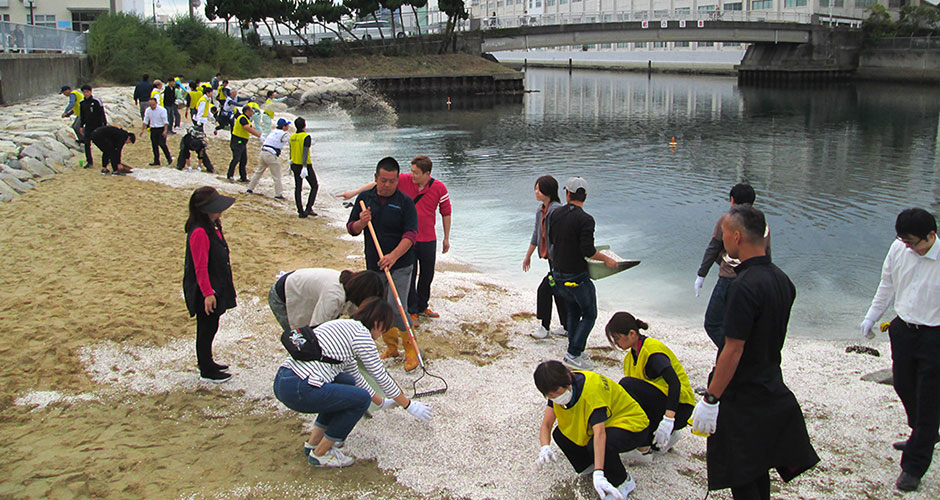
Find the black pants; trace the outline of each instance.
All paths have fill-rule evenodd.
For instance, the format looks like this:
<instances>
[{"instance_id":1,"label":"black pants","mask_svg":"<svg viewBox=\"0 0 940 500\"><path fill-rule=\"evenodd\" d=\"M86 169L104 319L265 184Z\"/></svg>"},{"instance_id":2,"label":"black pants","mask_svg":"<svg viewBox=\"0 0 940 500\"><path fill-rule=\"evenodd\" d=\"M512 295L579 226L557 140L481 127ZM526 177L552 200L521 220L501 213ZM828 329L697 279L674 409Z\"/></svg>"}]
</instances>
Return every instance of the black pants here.
<instances>
[{"instance_id":1,"label":"black pants","mask_svg":"<svg viewBox=\"0 0 940 500\"><path fill-rule=\"evenodd\" d=\"M212 342L218 330L221 314L214 313L209 315L205 315L204 311L200 311L196 316L197 327L196 332L196 348L197 362L202 376L206 376L214 373L218 371L212 355Z\"/></svg>"},{"instance_id":2,"label":"black pants","mask_svg":"<svg viewBox=\"0 0 940 500\"><path fill-rule=\"evenodd\" d=\"M436 260L436 240L423 242L416 242L413 247L415 250L416 259L411 278L408 303L407 305L409 314L416 314L424 312L428 307L431 284L433 280Z\"/></svg>"},{"instance_id":3,"label":"black pants","mask_svg":"<svg viewBox=\"0 0 940 500\"><path fill-rule=\"evenodd\" d=\"M895 318L890 325L889 334L891 343L893 380L894 387L905 408L909 425L912 431L901 458L901 469L919 479L925 474L931 463L934 445L937 440L940 423L940 391L937 386L940 382L940 327L926 328L912 328L899 318Z\"/></svg>"},{"instance_id":4,"label":"black pants","mask_svg":"<svg viewBox=\"0 0 940 500\"><path fill-rule=\"evenodd\" d=\"M190 157L190 152L194 152L198 159L207 172L211 173L215 172L213 166L209 157L205 145L199 150L193 150L188 147L184 140L181 143L181 149L177 158L177 169L181 170L185 167L185 163Z\"/></svg>"},{"instance_id":5,"label":"black pants","mask_svg":"<svg viewBox=\"0 0 940 500\"><path fill-rule=\"evenodd\" d=\"M743 485L731 487L732 496L734 500L770 500L770 481L769 472L765 472L750 483Z\"/></svg>"},{"instance_id":6,"label":"black pants","mask_svg":"<svg viewBox=\"0 0 940 500\"><path fill-rule=\"evenodd\" d=\"M605 459L604 468L605 476L612 485L618 487L627 479L627 474L622 462L619 457L619 453L626 452L643 445L644 434L632 432L619 428L607 427L606 432ZM593 438L584 446L579 446L563 435L557 426L553 431L552 436L555 442L565 455L578 474L594 464Z\"/></svg>"},{"instance_id":7,"label":"black pants","mask_svg":"<svg viewBox=\"0 0 940 500\"><path fill-rule=\"evenodd\" d=\"M624 377L618 382L627 392L642 407L650 422L647 434L647 441L643 445L652 444L652 438L662 419L666 410L667 396L655 386L644 380L632 377ZM693 405L680 403L676 411L674 427L674 432L686 427L694 409Z\"/></svg>"},{"instance_id":8,"label":"black pants","mask_svg":"<svg viewBox=\"0 0 940 500\"><path fill-rule=\"evenodd\" d=\"M307 201L306 208L302 202L302 187L303 179L299 176L304 166L292 163L290 167L294 177L295 188L294 195L296 205L299 215L303 215L312 210L318 190L318 181L314 170L312 166L308 166L306 180L311 189Z\"/></svg>"},{"instance_id":9,"label":"black pants","mask_svg":"<svg viewBox=\"0 0 940 500\"><path fill-rule=\"evenodd\" d=\"M163 134L165 127L150 127L150 137L152 148L153 158L153 163L159 163L159 151L162 150L167 160L168 164L172 162L172 158L166 143L166 138Z\"/></svg>"},{"instance_id":10,"label":"black pants","mask_svg":"<svg viewBox=\"0 0 940 500\"><path fill-rule=\"evenodd\" d=\"M248 181L246 167L248 158L247 157L247 139L243 139L233 136L230 143L230 148L232 152L233 156L228 169L227 176L229 179L233 178L236 164L238 165L240 178L241 181Z\"/></svg>"},{"instance_id":11,"label":"black pants","mask_svg":"<svg viewBox=\"0 0 940 500\"><path fill-rule=\"evenodd\" d=\"M174 128L180 125L180 115L177 106L173 105L165 106L165 111L166 109L169 125L170 132Z\"/></svg>"},{"instance_id":12,"label":"black pants","mask_svg":"<svg viewBox=\"0 0 940 500\"><path fill-rule=\"evenodd\" d=\"M551 286L549 281L551 274L550 270L543 279L537 290L537 308L536 317L540 320L542 325L546 330L550 330L552 314L551 309L553 298L554 300L560 324L567 330L567 309L565 301L554 293L554 287Z\"/></svg>"},{"instance_id":13,"label":"black pants","mask_svg":"<svg viewBox=\"0 0 940 500\"><path fill-rule=\"evenodd\" d=\"M93 142L91 137L92 133L86 128L84 136L84 146L86 161L86 168L94 166L92 151L91 147Z\"/></svg>"},{"instance_id":14,"label":"black pants","mask_svg":"<svg viewBox=\"0 0 940 500\"><path fill-rule=\"evenodd\" d=\"M107 169L110 163L114 172L118 171L119 165L119 160L123 144L118 145L114 145L108 140L99 136L97 139L93 139L94 144L102 151L102 168Z\"/></svg>"}]
</instances>

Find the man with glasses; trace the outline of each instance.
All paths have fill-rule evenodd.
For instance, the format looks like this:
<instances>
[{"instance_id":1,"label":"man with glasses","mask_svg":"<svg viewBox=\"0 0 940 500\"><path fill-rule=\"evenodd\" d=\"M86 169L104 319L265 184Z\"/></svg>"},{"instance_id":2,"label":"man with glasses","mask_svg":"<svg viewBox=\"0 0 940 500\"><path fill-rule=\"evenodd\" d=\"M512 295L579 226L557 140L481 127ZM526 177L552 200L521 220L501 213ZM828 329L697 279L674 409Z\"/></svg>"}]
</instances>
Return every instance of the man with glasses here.
<instances>
[{"instance_id":1,"label":"man with glasses","mask_svg":"<svg viewBox=\"0 0 940 500\"><path fill-rule=\"evenodd\" d=\"M892 358L893 385L905 408L908 424L913 429L908 440L894 443L894 448L902 452L901 463L902 471L896 482L897 489L904 491L915 491L930 465L940 425L940 391L936 390L940 382L940 245L936 244L936 218L924 209L910 207L898 215L895 226L897 238L892 244L884 261L880 284L861 326L861 334L872 339L871 329L893 302L897 316L891 322L888 330L891 344Z\"/></svg>"}]
</instances>

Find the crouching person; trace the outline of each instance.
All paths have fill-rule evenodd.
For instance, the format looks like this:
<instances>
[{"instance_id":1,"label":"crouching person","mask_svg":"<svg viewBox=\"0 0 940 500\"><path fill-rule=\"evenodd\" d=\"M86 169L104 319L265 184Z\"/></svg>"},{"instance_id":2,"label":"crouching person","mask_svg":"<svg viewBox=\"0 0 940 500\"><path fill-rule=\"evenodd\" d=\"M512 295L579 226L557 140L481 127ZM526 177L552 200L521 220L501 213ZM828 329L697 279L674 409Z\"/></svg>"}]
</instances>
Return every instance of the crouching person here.
<instances>
[{"instance_id":1,"label":"crouching person","mask_svg":"<svg viewBox=\"0 0 940 500\"><path fill-rule=\"evenodd\" d=\"M375 298L368 298L350 319L329 321L315 328L313 332L322 352L322 361L300 361L291 357L279 368L274 381L274 392L277 399L290 409L302 413L318 413L314 429L303 447L308 463L317 467L344 467L354 464L354 459L345 455L334 445L343 443L353 428L363 416L372 401L383 410L398 405L422 422L430 422L432 415L429 406L408 399L389 375L379 358L375 342L392 322L393 312L389 303ZM391 399L379 396L368 385L357 367L358 360Z\"/></svg>"},{"instance_id":2,"label":"crouching person","mask_svg":"<svg viewBox=\"0 0 940 500\"><path fill-rule=\"evenodd\" d=\"M541 465L557 459L550 445L550 437L562 451L577 473L582 473L593 465L593 485L602 500L624 500L635 488L635 482L625 469L618 455L648 443L649 420L641 407L618 383L607 377L590 371L571 371L560 362L553 360L542 362L534 371L535 386L549 401L544 413L539 435L541 447L537 463ZM558 425L552 430L557 419Z\"/></svg>"}]
</instances>

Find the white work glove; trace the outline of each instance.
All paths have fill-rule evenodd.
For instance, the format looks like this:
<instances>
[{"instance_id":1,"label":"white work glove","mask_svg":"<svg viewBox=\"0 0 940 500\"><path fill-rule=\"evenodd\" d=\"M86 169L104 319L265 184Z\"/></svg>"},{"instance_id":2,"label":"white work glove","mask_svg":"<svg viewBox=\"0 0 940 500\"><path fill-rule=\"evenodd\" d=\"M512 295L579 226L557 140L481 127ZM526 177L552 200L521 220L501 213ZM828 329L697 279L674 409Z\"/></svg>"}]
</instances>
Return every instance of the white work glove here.
<instances>
[{"instance_id":1,"label":"white work glove","mask_svg":"<svg viewBox=\"0 0 940 500\"><path fill-rule=\"evenodd\" d=\"M656 430L653 442L659 450L663 450L668 444L674 428L674 418L664 416Z\"/></svg>"},{"instance_id":2,"label":"white work glove","mask_svg":"<svg viewBox=\"0 0 940 500\"><path fill-rule=\"evenodd\" d=\"M698 276L695 281L694 285L695 295L697 297L700 295L700 291L704 283L705 278L700 276Z\"/></svg>"},{"instance_id":3,"label":"white work glove","mask_svg":"<svg viewBox=\"0 0 940 500\"><path fill-rule=\"evenodd\" d=\"M383 410L391 408L397 405L397 404L394 400L387 398L383 398L383 402L379 405L378 409Z\"/></svg>"},{"instance_id":4,"label":"white work glove","mask_svg":"<svg viewBox=\"0 0 940 500\"><path fill-rule=\"evenodd\" d=\"M696 404L692 416L693 422L693 426L692 430L697 433L704 435L712 435L716 430L720 401L713 404L708 403L703 399Z\"/></svg>"},{"instance_id":5,"label":"white work glove","mask_svg":"<svg viewBox=\"0 0 940 500\"><path fill-rule=\"evenodd\" d=\"M432 413L430 407L422 403L412 400L406 410L407 412L420 421L427 423L432 419Z\"/></svg>"},{"instance_id":6,"label":"white work glove","mask_svg":"<svg viewBox=\"0 0 940 500\"><path fill-rule=\"evenodd\" d=\"M300 177L301 179L305 179L308 175L307 167L302 167L302 169L300 173Z\"/></svg>"},{"instance_id":7,"label":"white work glove","mask_svg":"<svg viewBox=\"0 0 940 500\"><path fill-rule=\"evenodd\" d=\"M557 458L555 454L549 445L545 445L541 447L536 463L539 466L547 465L550 462L556 462Z\"/></svg>"},{"instance_id":8,"label":"white work glove","mask_svg":"<svg viewBox=\"0 0 940 500\"><path fill-rule=\"evenodd\" d=\"M871 330L874 326L875 322L872 320L866 319L861 322L860 327L862 336L868 339L873 339L877 335Z\"/></svg>"},{"instance_id":9,"label":"white work glove","mask_svg":"<svg viewBox=\"0 0 940 500\"><path fill-rule=\"evenodd\" d=\"M624 500L618 489L613 486L606 478L603 470L595 470L593 473L593 484L596 491L601 499L613 498L617 500Z\"/></svg>"}]
</instances>

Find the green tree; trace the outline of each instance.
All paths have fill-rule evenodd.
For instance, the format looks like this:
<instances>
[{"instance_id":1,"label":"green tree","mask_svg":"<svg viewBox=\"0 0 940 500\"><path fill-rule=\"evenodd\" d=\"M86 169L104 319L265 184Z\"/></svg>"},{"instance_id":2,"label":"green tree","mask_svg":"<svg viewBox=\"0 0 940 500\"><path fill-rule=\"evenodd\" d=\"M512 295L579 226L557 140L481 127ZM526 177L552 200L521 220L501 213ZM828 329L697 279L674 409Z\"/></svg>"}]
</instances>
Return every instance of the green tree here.
<instances>
[{"instance_id":1,"label":"green tree","mask_svg":"<svg viewBox=\"0 0 940 500\"><path fill-rule=\"evenodd\" d=\"M225 20L225 34L229 35L229 23L231 19L235 14L239 0L206 0L205 11L205 15L208 20L212 21L218 18L221 18Z\"/></svg>"},{"instance_id":2,"label":"green tree","mask_svg":"<svg viewBox=\"0 0 940 500\"><path fill-rule=\"evenodd\" d=\"M897 24L897 32L899 35L920 36L928 36L938 34L938 23L940 23L940 10L935 7L927 5L906 5L900 9L900 15Z\"/></svg>"},{"instance_id":3,"label":"green tree","mask_svg":"<svg viewBox=\"0 0 940 500\"><path fill-rule=\"evenodd\" d=\"M870 12L869 17L864 20L862 25L863 35L866 40L875 41L882 38L894 36L897 28L886 8L882 5L876 3L865 11Z\"/></svg>"},{"instance_id":4,"label":"green tree","mask_svg":"<svg viewBox=\"0 0 940 500\"><path fill-rule=\"evenodd\" d=\"M429 0L410 0L405 4L410 5L415 18L416 27L418 36L421 37L420 18L419 20L418 9L426 6Z\"/></svg>"},{"instance_id":5,"label":"green tree","mask_svg":"<svg viewBox=\"0 0 940 500\"><path fill-rule=\"evenodd\" d=\"M343 3L356 18L361 19L367 16L371 15L372 19L375 20L377 25L379 25L377 16L376 16L375 12L379 10L380 5L378 0L343 0ZM380 37L384 40L384 34L380 25L379 30Z\"/></svg>"},{"instance_id":6,"label":"green tree","mask_svg":"<svg viewBox=\"0 0 940 500\"><path fill-rule=\"evenodd\" d=\"M440 10L446 14L448 18L442 42L439 53L443 53L447 51L447 47L452 43L455 35L455 28L458 21L468 19L469 13L466 9L463 0L439 0L438 5Z\"/></svg>"},{"instance_id":7,"label":"green tree","mask_svg":"<svg viewBox=\"0 0 940 500\"><path fill-rule=\"evenodd\" d=\"M390 13L392 33L393 40L397 38L397 33L400 31L396 29L396 22L395 18L396 14L396 11L400 12L401 7L405 4L405 0L380 0L382 7L388 9ZM403 32L403 25L401 30Z\"/></svg>"},{"instance_id":8,"label":"green tree","mask_svg":"<svg viewBox=\"0 0 940 500\"><path fill-rule=\"evenodd\" d=\"M236 38L225 34L199 19L184 16L173 19L165 28L165 32L178 51L186 55L192 66L190 71L197 73L199 77L211 75L218 72L236 76L249 76L256 65L257 57L250 48Z\"/></svg>"},{"instance_id":9,"label":"green tree","mask_svg":"<svg viewBox=\"0 0 940 500\"><path fill-rule=\"evenodd\" d=\"M178 50L167 35L161 30L136 16L119 13L101 15L92 23L88 35L88 53L95 75L120 83L130 83L136 81L140 74L165 75L176 74L189 64L187 54Z\"/></svg>"}]
</instances>

